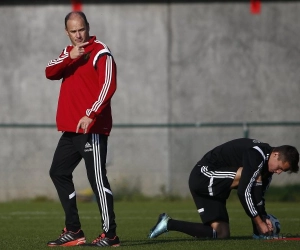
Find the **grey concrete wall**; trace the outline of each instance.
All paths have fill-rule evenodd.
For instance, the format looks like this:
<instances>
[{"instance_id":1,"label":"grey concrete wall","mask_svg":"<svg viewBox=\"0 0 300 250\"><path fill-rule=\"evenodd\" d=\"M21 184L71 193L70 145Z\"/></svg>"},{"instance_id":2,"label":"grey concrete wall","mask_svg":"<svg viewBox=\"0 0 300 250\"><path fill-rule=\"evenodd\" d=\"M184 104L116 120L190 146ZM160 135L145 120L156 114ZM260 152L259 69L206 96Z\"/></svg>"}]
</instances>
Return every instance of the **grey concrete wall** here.
<instances>
[{"instance_id":1,"label":"grey concrete wall","mask_svg":"<svg viewBox=\"0 0 300 250\"><path fill-rule=\"evenodd\" d=\"M87 14L91 27L91 33L110 47L118 64L118 89L113 99L113 114L115 124L131 123L246 122L268 122L299 121L299 84L300 74L297 68L300 62L299 49L300 3L264 3L261 15L250 15L249 3L213 4L114 4L84 5L83 11ZM60 82L45 79L44 70L48 60L56 58L69 41L64 32L63 21L66 14L71 10L69 5L38 5L34 6L0 6L1 35L0 40L0 85L1 123L54 123ZM187 181L190 170L207 150L228 140L243 136L243 128L199 128L114 128L109 139L108 172L113 191L117 192L125 185L139 189L147 195L159 194L165 190L174 194L189 195ZM0 201L44 195L56 199L55 189L47 175L60 133L53 128L0 128L0 172ZM274 146L281 144L291 144L300 148L299 137L300 127L262 127L251 128L249 136L268 142ZM89 187L82 162L74 172L74 180L78 191ZM274 184L299 183L299 176L284 175L281 179L275 178Z\"/></svg>"},{"instance_id":2,"label":"grey concrete wall","mask_svg":"<svg viewBox=\"0 0 300 250\"><path fill-rule=\"evenodd\" d=\"M193 4L186 5L178 4L171 6L171 28L172 26L170 65L170 121L174 122L195 121L201 122L286 121L298 121L300 113L299 107L300 101L299 94L300 90L299 79L299 53L298 32L300 28L300 19L297 13L300 7L299 3L278 3L262 4L262 13L258 15L250 15L247 4L213 4L209 5ZM195 129L189 133L171 132L170 155L177 156L180 151L181 157L170 157L170 163L172 167L173 183L179 183L182 178L187 179L192 163L191 158L196 162L203 152L218 144L241 135L240 130L220 129L208 129L206 134L203 130L195 135ZM282 143L291 144L299 147L299 128L272 128L266 127L251 130L250 136L277 145ZM172 186L172 190L185 192L187 185L184 181L182 186L176 184ZM286 175L283 179L287 182L299 182L299 177ZM274 183L281 184L281 180L276 177Z\"/></svg>"}]
</instances>

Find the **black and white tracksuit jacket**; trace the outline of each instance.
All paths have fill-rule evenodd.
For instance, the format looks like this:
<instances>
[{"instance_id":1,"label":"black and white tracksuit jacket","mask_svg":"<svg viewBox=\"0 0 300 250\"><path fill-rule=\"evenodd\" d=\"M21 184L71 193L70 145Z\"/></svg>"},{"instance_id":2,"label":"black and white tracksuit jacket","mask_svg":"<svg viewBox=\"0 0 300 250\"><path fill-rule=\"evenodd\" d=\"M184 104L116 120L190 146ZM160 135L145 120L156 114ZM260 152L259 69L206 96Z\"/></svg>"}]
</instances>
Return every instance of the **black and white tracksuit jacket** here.
<instances>
[{"instance_id":1,"label":"black and white tracksuit jacket","mask_svg":"<svg viewBox=\"0 0 300 250\"><path fill-rule=\"evenodd\" d=\"M273 149L269 144L258 141L258 140L246 138L241 138L230 141L216 147L204 155L203 159L211 163L215 167L214 171L222 171L222 168L231 169L235 173L241 166L243 169L237 190L240 201L247 215L252 218L258 215L262 216L266 215L264 200L264 195L272 179L273 173L268 172L268 163L269 157ZM261 197L257 198L254 200L252 191L254 186L261 185L262 187ZM262 182L259 183L255 181L260 174L262 178ZM256 202L259 201L259 204Z\"/></svg>"}]
</instances>

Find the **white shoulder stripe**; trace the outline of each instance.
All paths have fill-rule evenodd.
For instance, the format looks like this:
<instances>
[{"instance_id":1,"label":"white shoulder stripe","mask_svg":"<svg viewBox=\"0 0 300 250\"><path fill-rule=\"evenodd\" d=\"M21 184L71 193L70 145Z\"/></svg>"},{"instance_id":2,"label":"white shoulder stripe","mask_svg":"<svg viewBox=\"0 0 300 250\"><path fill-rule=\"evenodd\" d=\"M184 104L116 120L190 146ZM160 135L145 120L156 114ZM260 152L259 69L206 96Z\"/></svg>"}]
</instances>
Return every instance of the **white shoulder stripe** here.
<instances>
[{"instance_id":1,"label":"white shoulder stripe","mask_svg":"<svg viewBox=\"0 0 300 250\"><path fill-rule=\"evenodd\" d=\"M260 151L260 154L264 157L262 158L266 159L266 157L264 153L258 146L254 146L253 148L257 150L259 153Z\"/></svg>"},{"instance_id":2,"label":"white shoulder stripe","mask_svg":"<svg viewBox=\"0 0 300 250\"><path fill-rule=\"evenodd\" d=\"M110 51L106 48L105 48L101 50L96 54L96 56L94 57L93 64L94 68L95 66L95 65L98 59L101 55L106 53L107 54L111 55Z\"/></svg>"}]
</instances>

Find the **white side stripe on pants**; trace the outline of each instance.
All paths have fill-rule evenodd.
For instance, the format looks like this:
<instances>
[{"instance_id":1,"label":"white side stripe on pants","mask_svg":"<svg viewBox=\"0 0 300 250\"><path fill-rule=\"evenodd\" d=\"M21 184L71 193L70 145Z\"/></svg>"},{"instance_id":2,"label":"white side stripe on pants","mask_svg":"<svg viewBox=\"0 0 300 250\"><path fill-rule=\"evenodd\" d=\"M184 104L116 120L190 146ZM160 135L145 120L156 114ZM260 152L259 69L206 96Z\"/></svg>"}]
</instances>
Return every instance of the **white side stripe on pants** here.
<instances>
[{"instance_id":1,"label":"white side stripe on pants","mask_svg":"<svg viewBox=\"0 0 300 250\"><path fill-rule=\"evenodd\" d=\"M105 191L107 192L107 190L104 186L102 176L101 161L100 152L100 148L99 135L97 134L92 134L92 143L93 149L95 178L100 201L101 205L102 213L103 225L103 229L107 232L109 228L109 219L107 203Z\"/></svg>"},{"instance_id":2,"label":"white side stripe on pants","mask_svg":"<svg viewBox=\"0 0 300 250\"><path fill-rule=\"evenodd\" d=\"M69 195L69 199L73 199L71 198L75 197L76 194L75 191Z\"/></svg>"},{"instance_id":3,"label":"white side stripe on pants","mask_svg":"<svg viewBox=\"0 0 300 250\"><path fill-rule=\"evenodd\" d=\"M213 193L213 188L212 190L213 183L215 178L229 178L234 179L236 174L236 172L230 172L212 171L208 171L207 166L203 166L202 168L201 166L201 172L206 176L210 178L210 182L208 188L209 195L211 196L215 195Z\"/></svg>"}]
</instances>

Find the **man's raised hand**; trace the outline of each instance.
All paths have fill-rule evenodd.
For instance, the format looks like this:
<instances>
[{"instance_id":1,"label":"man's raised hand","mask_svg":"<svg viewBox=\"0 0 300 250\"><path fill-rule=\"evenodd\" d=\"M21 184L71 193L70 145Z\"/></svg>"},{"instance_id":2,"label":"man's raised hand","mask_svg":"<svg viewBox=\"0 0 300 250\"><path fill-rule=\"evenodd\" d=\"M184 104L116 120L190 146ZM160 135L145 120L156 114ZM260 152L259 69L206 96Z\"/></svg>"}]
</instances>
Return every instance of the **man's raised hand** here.
<instances>
[{"instance_id":1,"label":"man's raised hand","mask_svg":"<svg viewBox=\"0 0 300 250\"><path fill-rule=\"evenodd\" d=\"M83 55L85 52L84 46L85 46L90 42L85 42L80 44L79 44L73 47L73 48L70 52L70 57L71 59L75 59Z\"/></svg>"}]
</instances>

